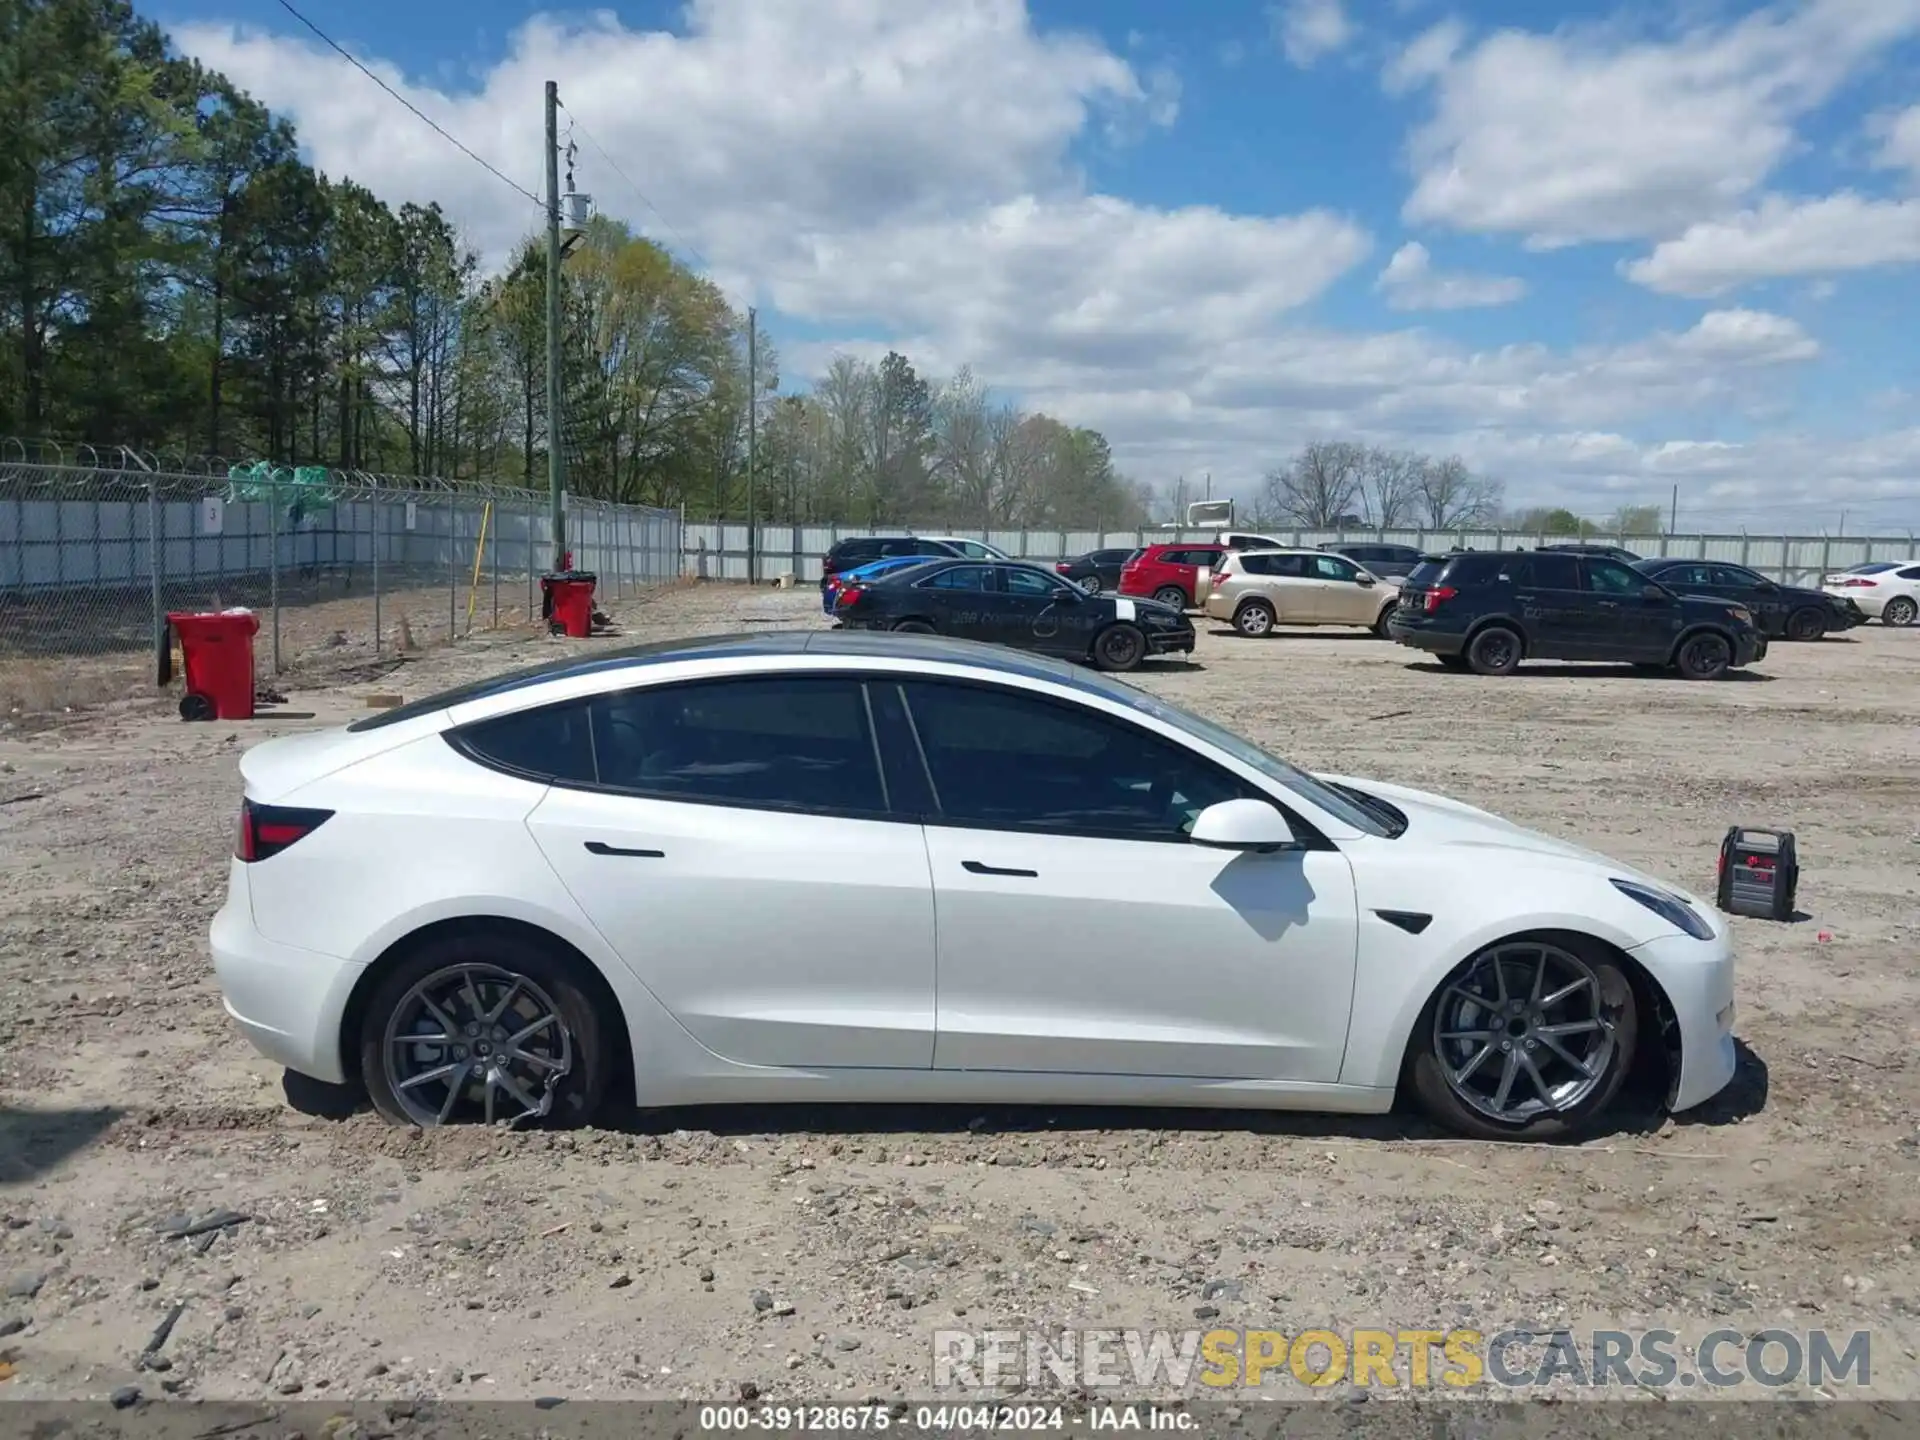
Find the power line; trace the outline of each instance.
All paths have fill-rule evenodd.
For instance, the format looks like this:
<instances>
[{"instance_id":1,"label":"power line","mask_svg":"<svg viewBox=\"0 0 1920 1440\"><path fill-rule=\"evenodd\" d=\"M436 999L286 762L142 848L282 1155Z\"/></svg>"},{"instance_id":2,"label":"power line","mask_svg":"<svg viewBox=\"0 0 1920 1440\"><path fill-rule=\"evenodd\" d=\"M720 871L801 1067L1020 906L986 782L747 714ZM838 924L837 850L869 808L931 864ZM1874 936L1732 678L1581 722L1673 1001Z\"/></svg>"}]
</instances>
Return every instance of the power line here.
<instances>
[{"instance_id":1,"label":"power line","mask_svg":"<svg viewBox=\"0 0 1920 1440\"><path fill-rule=\"evenodd\" d=\"M663 228L677 241L681 249L697 261L704 270L711 271L714 267L710 261L678 232L665 215L624 172L576 115L562 102L561 108L567 109L571 128L578 128L582 135L611 170L658 220Z\"/></svg>"},{"instance_id":2,"label":"power line","mask_svg":"<svg viewBox=\"0 0 1920 1440\"><path fill-rule=\"evenodd\" d=\"M495 177L535 205L544 208L544 202L514 181L463 143L390 86L286 0L277 0L283 8L324 43L444 139Z\"/></svg>"}]
</instances>

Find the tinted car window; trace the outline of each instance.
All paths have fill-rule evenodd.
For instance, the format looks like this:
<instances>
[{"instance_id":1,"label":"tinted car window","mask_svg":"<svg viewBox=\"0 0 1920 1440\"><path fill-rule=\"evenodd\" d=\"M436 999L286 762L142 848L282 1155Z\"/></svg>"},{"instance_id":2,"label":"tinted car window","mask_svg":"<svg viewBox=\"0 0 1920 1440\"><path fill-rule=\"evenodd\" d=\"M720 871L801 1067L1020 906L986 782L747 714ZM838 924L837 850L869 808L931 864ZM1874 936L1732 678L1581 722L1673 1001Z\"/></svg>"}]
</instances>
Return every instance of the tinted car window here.
<instances>
[{"instance_id":1,"label":"tinted car window","mask_svg":"<svg viewBox=\"0 0 1920 1440\"><path fill-rule=\"evenodd\" d=\"M879 540L845 540L836 543L828 553L828 559L842 565L855 558L868 559L877 558L882 552L882 545Z\"/></svg>"},{"instance_id":2,"label":"tinted car window","mask_svg":"<svg viewBox=\"0 0 1920 1440\"><path fill-rule=\"evenodd\" d=\"M856 681L832 677L782 676L643 688L595 697L590 706L599 784L666 799L706 801L778 809L882 815L887 807L862 686Z\"/></svg>"},{"instance_id":3,"label":"tinted car window","mask_svg":"<svg viewBox=\"0 0 1920 1440\"><path fill-rule=\"evenodd\" d=\"M1109 566L1125 564L1137 551L1133 549L1111 549L1093 552L1090 558L1097 564Z\"/></svg>"},{"instance_id":4,"label":"tinted car window","mask_svg":"<svg viewBox=\"0 0 1920 1440\"><path fill-rule=\"evenodd\" d=\"M1421 560L1408 575L1408 585L1416 587L1429 587L1438 583L1448 564L1444 559Z\"/></svg>"},{"instance_id":5,"label":"tinted car window","mask_svg":"<svg viewBox=\"0 0 1920 1440\"><path fill-rule=\"evenodd\" d=\"M1224 552L1220 549L1207 548L1205 549L1187 549L1170 552L1161 558L1168 563L1204 567L1211 567Z\"/></svg>"},{"instance_id":6,"label":"tinted car window","mask_svg":"<svg viewBox=\"0 0 1920 1440\"><path fill-rule=\"evenodd\" d=\"M1669 587L1692 587L1709 586L1719 583L1737 583L1732 581L1716 582L1712 566L1697 565L1678 565L1655 569L1648 572L1652 578Z\"/></svg>"},{"instance_id":7,"label":"tinted car window","mask_svg":"<svg viewBox=\"0 0 1920 1440\"><path fill-rule=\"evenodd\" d=\"M1242 557L1239 563L1242 569L1248 573L1270 576L1299 578L1305 575L1306 557L1295 554L1255 554Z\"/></svg>"},{"instance_id":8,"label":"tinted car window","mask_svg":"<svg viewBox=\"0 0 1920 1440\"><path fill-rule=\"evenodd\" d=\"M1920 566L1909 567L1898 572L1898 577L1907 580L1913 580L1920 579Z\"/></svg>"},{"instance_id":9,"label":"tinted car window","mask_svg":"<svg viewBox=\"0 0 1920 1440\"><path fill-rule=\"evenodd\" d=\"M1582 588L1579 568L1580 562L1572 553L1537 553L1529 558L1531 573L1528 583L1542 589L1571 591Z\"/></svg>"},{"instance_id":10,"label":"tinted car window","mask_svg":"<svg viewBox=\"0 0 1920 1440\"><path fill-rule=\"evenodd\" d=\"M1213 803L1256 793L1224 771L1152 734L1095 714L1009 692L920 681L903 687L943 820L960 824L1060 833L1090 833L1145 840L1178 841L1185 836L1200 811Z\"/></svg>"},{"instance_id":11,"label":"tinted car window","mask_svg":"<svg viewBox=\"0 0 1920 1440\"><path fill-rule=\"evenodd\" d=\"M1062 584L1038 572L1017 568L1011 568L1002 572L1006 591L1012 594L1034 596L1051 596L1061 593L1065 588Z\"/></svg>"},{"instance_id":12,"label":"tinted car window","mask_svg":"<svg viewBox=\"0 0 1920 1440\"><path fill-rule=\"evenodd\" d=\"M1581 562L1587 590L1612 595L1629 595L1641 593L1646 584L1646 579L1619 562L1596 556L1589 556Z\"/></svg>"},{"instance_id":13,"label":"tinted car window","mask_svg":"<svg viewBox=\"0 0 1920 1440\"><path fill-rule=\"evenodd\" d=\"M1762 577L1755 573L1736 566L1720 565L1711 567L1712 579L1711 583L1725 587L1735 587L1752 588L1762 583Z\"/></svg>"},{"instance_id":14,"label":"tinted car window","mask_svg":"<svg viewBox=\"0 0 1920 1440\"><path fill-rule=\"evenodd\" d=\"M527 778L565 784L592 784L597 777L586 703L574 701L496 717L447 733L448 742L482 763Z\"/></svg>"},{"instance_id":15,"label":"tinted car window","mask_svg":"<svg viewBox=\"0 0 1920 1440\"><path fill-rule=\"evenodd\" d=\"M983 566L969 565L960 565L946 568L918 583L919 588L940 589L944 590L989 591L993 589L992 571Z\"/></svg>"}]
</instances>

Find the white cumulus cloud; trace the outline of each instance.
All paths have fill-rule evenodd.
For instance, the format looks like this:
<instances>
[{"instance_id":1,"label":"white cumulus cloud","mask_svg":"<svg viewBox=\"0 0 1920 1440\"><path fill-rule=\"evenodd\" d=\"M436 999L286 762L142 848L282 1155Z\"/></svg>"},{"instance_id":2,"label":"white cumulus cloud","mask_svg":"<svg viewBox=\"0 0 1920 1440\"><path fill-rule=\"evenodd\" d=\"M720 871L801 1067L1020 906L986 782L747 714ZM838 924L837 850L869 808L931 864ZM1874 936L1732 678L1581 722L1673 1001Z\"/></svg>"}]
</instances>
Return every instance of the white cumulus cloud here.
<instances>
[{"instance_id":1,"label":"white cumulus cloud","mask_svg":"<svg viewBox=\"0 0 1920 1440\"><path fill-rule=\"evenodd\" d=\"M1438 271L1433 268L1429 251L1420 242L1408 242L1395 252L1375 283L1375 289L1385 295L1389 307L1399 310L1450 310L1505 305L1525 296L1526 282L1516 277Z\"/></svg>"},{"instance_id":2,"label":"white cumulus cloud","mask_svg":"<svg viewBox=\"0 0 1920 1440\"><path fill-rule=\"evenodd\" d=\"M1345 11L1342 0L1285 0L1269 9L1270 23L1275 37L1289 62L1300 68L1309 68L1320 59L1344 49L1357 35L1358 29Z\"/></svg>"}]
</instances>

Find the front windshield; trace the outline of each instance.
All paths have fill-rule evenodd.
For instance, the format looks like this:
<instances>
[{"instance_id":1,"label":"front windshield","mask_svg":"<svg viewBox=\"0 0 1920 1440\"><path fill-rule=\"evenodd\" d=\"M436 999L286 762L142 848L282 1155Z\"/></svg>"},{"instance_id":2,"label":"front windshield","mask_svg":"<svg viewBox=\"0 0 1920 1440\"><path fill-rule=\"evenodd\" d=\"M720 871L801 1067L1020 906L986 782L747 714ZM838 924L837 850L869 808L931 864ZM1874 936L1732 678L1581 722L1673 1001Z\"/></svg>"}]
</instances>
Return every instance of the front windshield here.
<instances>
[{"instance_id":1,"label":"front windshield","mask_svg":"<svg viewBox=\"0 0 1920 1440\"><path fill-rule=\"evenodd\" d=\"M1100 677L1077 677L1091 689L1204 741L1353 828L1367 834L1385 837L1394 834L1393 828L1345 794L1217 724L1130 685Z\"/></svg>"}]
</instances>

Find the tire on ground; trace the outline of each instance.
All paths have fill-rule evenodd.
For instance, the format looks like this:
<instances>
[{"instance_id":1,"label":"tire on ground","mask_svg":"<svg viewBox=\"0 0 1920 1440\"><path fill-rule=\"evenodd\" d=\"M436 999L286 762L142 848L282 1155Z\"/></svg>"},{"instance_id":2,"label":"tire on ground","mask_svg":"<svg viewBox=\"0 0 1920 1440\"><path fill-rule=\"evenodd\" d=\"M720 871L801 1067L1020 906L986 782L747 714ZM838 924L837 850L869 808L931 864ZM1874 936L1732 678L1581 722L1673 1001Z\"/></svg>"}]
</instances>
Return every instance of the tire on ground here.
<instances>
[{"instance_id":1,"label":"tire on ground","mask_svg":"<svg viewBox=\"0 0 1920 1440\"><path fill-rule=\"evenodd\" d=\"M1481 629L1469 640L1465 654L1468 665L1477 674L1493 676L1510 674L1517 666L1523 653L1523 642L1518 632L1506 625L1494 624Z\"/></svg>"},{"instance_id":2,"label":"tire on ground","mask_svg":"<svg viewBox=\"0 0 1920 1440\"><path fill-rule=\"evenodd\" d=\"M1091 649L1092 660L1098 669L1111 672L1122 672L1134 670L1145 657L1147 647L1144 633L1130 623L1122 621L1109 625L1096 636Z\"/></svg>"},{"instance_id":3,"label":"tire on ground","mask_svg":"<svg viewBox=\"0 0 1920 1440\"><path fill-rule=\"evenodd\" d=\"M1236 610L1233 617L1234 628L1241 634L1253 638L1264 637L1270 635L1276 621L1276 612L1270 603L1261 599L1250 599L1243 602Z\"/></svg>"},{"instance_id":4,"label":"tire on ground","mask_svg":"<svg viewBox=\"0 0 1920 1440\"><path fill-rule=\"evenodd\" d=\"M434 937L402 957L380 978L363 1011L359 1044L360 1078L375 1109L389 1122L407 1127L414 1124L394 1094L384 1055L384 1039L389 1017L414 985L440 970L460 964L485 964L535 982L551 997L571 1036L572 1068L556 1085L547 1123L567 1127L586 1124L600 1108L609 1085L612 1047L600 1021L604 1007L592 998L578 972L580 962L557 947L516 933L475 930Z\"/></svg>"},{"instance_id":5,"label":"tire on ground","mask_svg":"<svg viewBox=\"0 0 1920 1440\"><path fill-rule=\"evenodd\" d=\"M1612 953L1597 942L1573 943L1576 937L1560 937L1554 942L1581 955L1600 984L1603 1006L1614 1027L1615 1048L1602 1082L1571 1110L1536 1117L1523 1124L1502 1123L1472 1107L1455 1094L1443 1070L1444 1061L1434 1052L1434 1016L1448 987L1472 968L1479 952L1449 973L1425 1005L1410 1040L1402 1071L1402 1083L1431 1120L1454 1133L1487 1140L1550 1140L1576 1136L1601 1121L1632 1069L1637 1051L1639 1013L1633 986Z\"/></svg>"}]
</instances>

